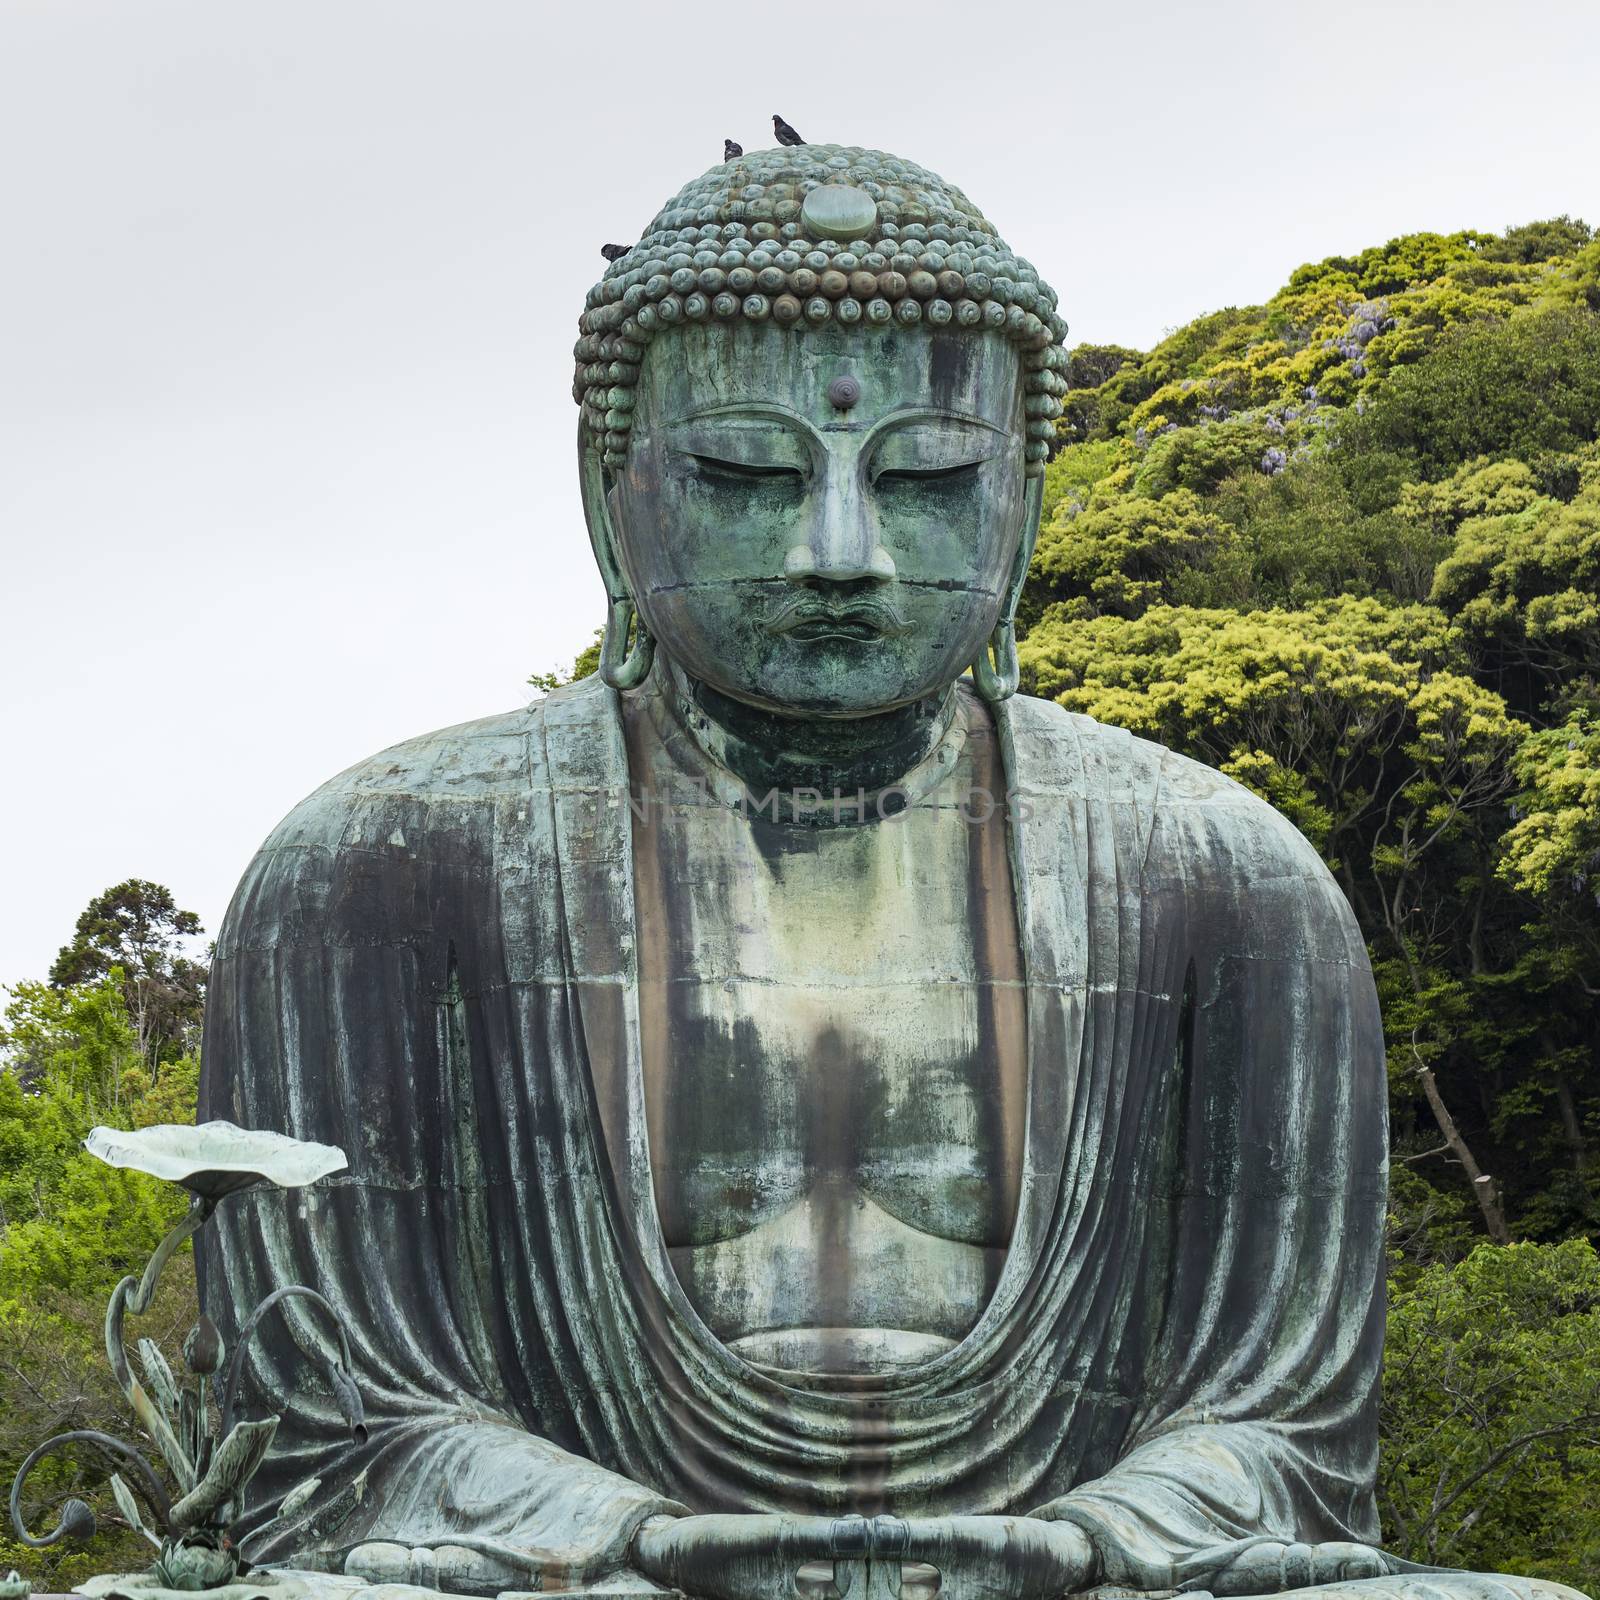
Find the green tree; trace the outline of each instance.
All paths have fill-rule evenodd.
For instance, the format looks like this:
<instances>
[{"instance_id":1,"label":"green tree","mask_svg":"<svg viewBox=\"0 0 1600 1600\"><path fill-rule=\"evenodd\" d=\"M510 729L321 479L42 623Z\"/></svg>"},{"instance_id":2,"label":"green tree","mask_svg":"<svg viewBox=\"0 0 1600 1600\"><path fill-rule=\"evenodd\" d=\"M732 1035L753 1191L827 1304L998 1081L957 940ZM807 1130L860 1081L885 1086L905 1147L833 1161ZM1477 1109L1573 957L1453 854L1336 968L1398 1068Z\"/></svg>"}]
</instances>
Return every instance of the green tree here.
<instances>
[{"instance_id":1,"label":"green tree","mask_svg":"<svg viewBox=\"0 0 1600 1600\"><path fill-rule=\"evenodd\" d=\"M1448 616L1475 653L1480 673L1501 686L1532 714L1562 702L1568 687L1592 681L1600 674L1600 457L1589 451L1581 459L1586 472L1577 492L1568 503L1527 492L1529 471L1522 463L1505 463L1471 475L1468 485L1497 477L1505 486L1501 499L1526 497L1520 508L1469 516L1458 524L1450 553L1437 567L1431 598Z\"/></svg>"},{"instance_id":2,"label":"green tree","mask_svg":"<svg viewBox=\"0 0 1600 1600\"><path fill-rule=\"evenodd\" d=\"M128 997L139 992L117 965L80 983L21 983L9 991L0 1028L0 1387L0 1484L8 1484L31 1447L53 1434L81 1427L126 1434L131 1423L105 1358L102 1327L107 1296L120 1276L139 1267L184 1208L181 1192L141 1174L107 1167L84 1151L83 1138L96 1123L127 1127L193 1120L198 1072L196 1057L146 1054ZM53 1521L55 1508L70 1493L88 1500L107 1532L86 1548L62 1545L42 1554L0 1538L0 1566L17 1565L42 1588L63 1589L97 1572L144 1564L149 1551L128 1531L106 1486L106 1466L90 1452L79 1458L51 1459L30 1479L24 1513L36 1529ZM175 1340L191 1319L194 1294L192 1256L175 1262L140 1330L176 1355Z\"/></svg>"},{"instance_id":3,"label":"green tree","mask_svg":"<svg viewBox=\"0 0 1600 1600\"><path fill-rule=\"evenodd\" d=\"M1436 1265L1392 1289L1385 1356L1379 1494L1386 1543L1398 1554L1423 1562L1549 1578L1593 1590L1600 1582L1600 1322L1600 1258L1586 1240L1555 1245L1479 1246L1461 1263Z\"/></svg>"},{"instance_id":4,"label":"green tree","mask_svg":"<svg viewBox=\"0 0 1600 1600\"><path fill-rule=\"evenodd\" d=\"M1485 241L1481 253L1488 260L1533 263L1574 255L1594 237L1594 231L1586 223L1563 214L1557 218L1509 227L1501 238Z\"/></svg>"},{"instance_id":5,"label":"green tree","mask_svg":"<svg viewBox=\"0 0 1600 1600\"><path fill-rule=\"evenodd\" d=\"M97 1297L110 1290L129 1262L151 1246L183 1210L169 1185L106 1166L83 1151L82 1141L96 1123L128 1127L192 1119L199 1064L192 1056L151 1066L139 1051L136 1029L126 1010L120 973L115 969L99 982L64 989L22 982L11 991L0 1034L0 1299L29 1299L48 1289Z\"/></svg>"},{"instance_id":6,"label":"green tree","mask_svg":"<svg viewBox=\"0 0 1600 1600\"><path fill-rule=\"evenodd\" d=\"M1136 618L1152 604L1179 600L1198 569L1215 561L1218 546L1232 536L1232 529L1187 489L1157 499L1133 494L1109 494L1091 499L1087 507L1067 506L1041 531L1033 569L1036 579L1084 616L1111 614Z\"/></svg>"},{"instance_id":7,"label":"green tree","mask_svg":"<svg viewBox=\"0 0 1600 1600\"><path fill-rule=\"evenodd\" d=\"M146 880L128 879L95 896L79 917L72 941L62 948L50 970L50 983L61 988L89 982L119 970L129 1013L134 1020L140 1052L151 1060L171 1058L195 1049L203 1013L207 968L184 953L187 942L204 933L195 913L179 909L169 888Z\"/></svg>"},{"instance_id":8,"label":"green tree","mask_svg":"<svg viewBox=\"0 0 1600 1600\"><path fill-rule=\"evenodd\" d=\"M1047 515L1021 613L1025 682L1036 691L1174 745L1239 777L1284 809L1318 845L1349 894L1369 943L1388 1028L1394 1139L1414 1263L1458 1253L1460 1216L1475 1216L1491 1238L1548 1237L1600 1227L1600 1073L1588 852L1600 819L1583 771L1600 670L1595 484L1600 451L1600 245L1585 224L1563 217L1494 234L1418 234L1300 268L1267 303L1200 316L1145 354L1087 348L1076 369L1085 389L1058 428L1066 445L1046 471Z\"/></svg>"},{"instance_id":9,"label":"green tree","mask_svg":"<svg viewBox=\"0 0 1600 1600\"><path fill-rule=\"evenodd\" d=\"M1392 450L1406 457L1418 478L1436 479L1475 457L1511 455L1527 460L1547 452L1569 452L1594 441L1600 422L1600 319L1587 311L1556 306L1500 321L1483 319L1454 328L1419 360L1394 372L1372 394L1369 406L1347 426L1354 449Z\"/></svg>"},{"instance_id":10,"label":"green tree","mask_svg":"<svg viewBox=\"0 0 1600 1600\"><path fill-rule=\"evenodd\" d=\"M530 687L544 693L592 674L598 669L602 631L597 629L593 639L575 659L569 672L563 673L557 669L531 674L527 681Z\"/></svg>"}]
</instances>

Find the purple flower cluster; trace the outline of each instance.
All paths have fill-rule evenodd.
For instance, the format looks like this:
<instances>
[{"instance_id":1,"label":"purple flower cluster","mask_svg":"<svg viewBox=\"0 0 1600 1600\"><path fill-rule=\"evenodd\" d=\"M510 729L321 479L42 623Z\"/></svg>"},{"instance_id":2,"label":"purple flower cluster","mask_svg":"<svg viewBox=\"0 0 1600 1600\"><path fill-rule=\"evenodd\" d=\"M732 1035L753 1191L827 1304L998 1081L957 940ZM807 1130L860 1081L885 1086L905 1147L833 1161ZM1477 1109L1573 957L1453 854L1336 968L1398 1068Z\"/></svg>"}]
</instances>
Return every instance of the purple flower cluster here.
<instances>
[{"instance_id":1,"label":"purple flower cluster","mask_svg":"<svg viewBox=\"0 0 1600 1600\"><path fill-rule=\"evenodd\" d=\"M1359 378L1365 376L1367 371L1365 356L1367 345L1381 333L1392 331L1396 325L1395 319L1387 314L1386 302L1380 300L1361 302L1351 310L1349 327L1345 334L1324 341L1324 348L1338 351L1343 358L1350 362L1353 375Z\"/></svg>"}]
</instances>

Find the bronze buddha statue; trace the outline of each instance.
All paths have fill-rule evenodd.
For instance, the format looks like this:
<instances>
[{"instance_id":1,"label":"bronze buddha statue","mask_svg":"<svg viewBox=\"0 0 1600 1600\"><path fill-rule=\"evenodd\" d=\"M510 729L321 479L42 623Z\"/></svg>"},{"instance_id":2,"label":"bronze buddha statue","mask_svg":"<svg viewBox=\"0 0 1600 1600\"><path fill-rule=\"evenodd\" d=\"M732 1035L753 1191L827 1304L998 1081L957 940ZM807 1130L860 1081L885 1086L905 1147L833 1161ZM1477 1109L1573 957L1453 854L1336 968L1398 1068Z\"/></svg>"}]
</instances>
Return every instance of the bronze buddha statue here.
<instances>
[{"instance_id":1,"label":"bronze buddha statue","mask_svg":"<svg viewBox=\"0 0 1600 1600\"><path fill-rule=\"evenodd\" d=\"M589 531L611 606L600 672L518 711L412 739L333 778L278 827L241 884L218 944L207 1025L202 1112L343 1146L351 1171L304 1197L246 1196L214 1228L203 1264L208 1292L299 1278L339 1304L358 1350L371 1438L349 1447L331 1401L294 1394L268 1496L346 1451L368 1474L362 1504L334 1528L308 1513L275 1547L301 1567L478 1593L570 1587L780 1600L813 1563L833 1561L838 1592L937 1585L944 1597L1052 1597L1098 1586L1255 1594L1348 1581L1365 1593L1532 1594L1526 1580L1415 1574L1381 1551L1373 1493L1383 1313L1386 1081L1376 993L1352 913L1310 845L1262 800L1193 761L1017 693L1014 627L1066 365L1055 296L960 192L912 164L871 150L812 145L740 154L684 188L590 293L577 352L580 468ZM254 1382L286 1393L299 1325L255 1361Z\"/></svg>"}]
</instances>

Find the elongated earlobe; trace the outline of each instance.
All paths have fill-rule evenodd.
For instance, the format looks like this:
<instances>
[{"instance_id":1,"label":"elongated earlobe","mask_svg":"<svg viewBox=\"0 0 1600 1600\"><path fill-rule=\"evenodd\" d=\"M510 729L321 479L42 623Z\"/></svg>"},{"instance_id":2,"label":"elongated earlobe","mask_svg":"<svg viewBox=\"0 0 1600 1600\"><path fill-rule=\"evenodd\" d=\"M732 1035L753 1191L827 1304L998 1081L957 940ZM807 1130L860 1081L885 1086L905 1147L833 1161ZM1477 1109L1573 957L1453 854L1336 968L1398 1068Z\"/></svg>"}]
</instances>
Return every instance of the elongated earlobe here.
<instances>
[{"instance_id":1,"label":"elongated earlobe","mask_svg":"<svg viewBox=\"0 0 1600 1600\"><path fill-rule=\"evenodd\" d=\"M638 687L648 677L653 663L655 647L654 639L640 621L630 598L622 597L610 602L602 640L598 671L604 683L615 690L624 691Z\"/></svg>"},{"instance_id":2,"label":"elongated earlobe","mask_svg":"<svg viewBox=\"0 0 1600 1600\"><path fill-rule=\"evenodd\" d=\"M1009 698L1016 692L1020 679L1020 667L1013 619L1006 617L999 622L971 668L977 693L988 703L997 704Z\"/></svg>"},{"instance_id":3,"label":"elongated earlobe","mask_svg":"<svg viewBox=\"0 0 1600 1600\"><path fill-rule=\"evenodd\" d=\"M626 575L618 558L613 524L609 474L604 468L601 453L588 438L580 421L578 444L583 505L591 543L606 591L608 606L598 669L602 681L619 692L636 688L647 679L654 661L655 642L635 608Z\"/></svg>"},{"instance_id":4,"label":"elongated earlobe","mask_svg":"<svg viewBox=\"0 0 1600 1600\"><path fill-rule=\"evenodd\" d=\"M1004 609L990 637L970 668L978 695L991 704L998 704L1016 693L1021 678L1015 627L1015 616L1037 539L1042 511L1043 483L1041 478L1028 479L1022 507L1017 553L1004 598Z\"/></svg>"}]
</instances>

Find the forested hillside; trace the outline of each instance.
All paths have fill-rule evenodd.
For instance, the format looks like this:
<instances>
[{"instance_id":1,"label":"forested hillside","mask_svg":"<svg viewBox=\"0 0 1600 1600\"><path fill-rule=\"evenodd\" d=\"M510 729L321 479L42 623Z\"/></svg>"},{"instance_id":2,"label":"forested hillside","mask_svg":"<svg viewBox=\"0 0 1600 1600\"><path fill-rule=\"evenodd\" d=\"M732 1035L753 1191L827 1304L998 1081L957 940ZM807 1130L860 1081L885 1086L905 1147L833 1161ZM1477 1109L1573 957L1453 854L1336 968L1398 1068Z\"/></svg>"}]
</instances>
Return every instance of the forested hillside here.
<instances>
[{"instance_id":1,"label":"forested hillside","mask_svg":"<svg viewBox=\"0 0 1600 1600\"><path fill-rule=\"evenodd\" d=\"M1419 234L1298 269L1267 305L1203 315L1148 352L1079 346L1023 621L1025 688L1185 751L1235 776L1284 809L1321 850L1357 909L1380 981L1388 1036L1400 1244L1417 1263L1456 1256L1471 1239L1555 1239L1594 1231L1600 1164L1600 908L1600 241L1565 217L1492 236Z\"/></svg>"}]
</instances>

